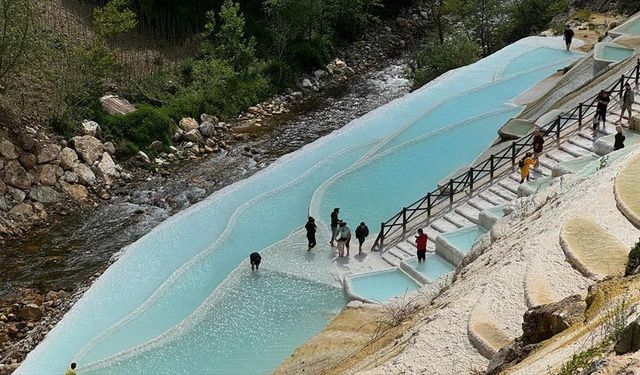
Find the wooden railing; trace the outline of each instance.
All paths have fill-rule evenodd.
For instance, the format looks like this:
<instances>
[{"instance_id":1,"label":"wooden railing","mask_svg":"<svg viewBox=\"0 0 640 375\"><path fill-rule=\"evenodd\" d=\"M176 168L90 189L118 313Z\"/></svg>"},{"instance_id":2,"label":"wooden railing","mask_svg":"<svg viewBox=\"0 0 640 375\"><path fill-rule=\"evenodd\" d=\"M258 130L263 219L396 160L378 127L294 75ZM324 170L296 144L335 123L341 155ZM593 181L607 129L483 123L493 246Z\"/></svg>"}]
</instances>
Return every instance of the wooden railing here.
<instances>
[{"instance_id":1,"label":"wooden railing","mask_svg":"<svg viewBox=\"0 0 640 375\"><path fill-rule=\"evenodd\" d=\"M408 225L418 219L423 214L427 214L423 221L429 220L435 212L444 208L452 206L458 194L472 194L474 190L487 184L491 184L499 171L508 166L510 171L516 168L517 159L531 149L533 133L529 133L528 135L514 142L510 146L470 167L468 171L454 178L450 179L447 185L441 186L401 210L388 220L380 224L380 231L372 247L374 251L378 249L383 250L385 240L394 232L401 229L403 234L407 231ZM577 130L582 128L584 120L596 110L598 93L570 110L560 115L555 119L539 128L544 137L559 145L563 133L569 130L576 120L578 125ZM611 96L617 93L621 98L623 93L625 84L633 80L637 86L640 78L640 59L638 59L635 66L624 74L608 90Z\"/></svg>"}]
</instances>

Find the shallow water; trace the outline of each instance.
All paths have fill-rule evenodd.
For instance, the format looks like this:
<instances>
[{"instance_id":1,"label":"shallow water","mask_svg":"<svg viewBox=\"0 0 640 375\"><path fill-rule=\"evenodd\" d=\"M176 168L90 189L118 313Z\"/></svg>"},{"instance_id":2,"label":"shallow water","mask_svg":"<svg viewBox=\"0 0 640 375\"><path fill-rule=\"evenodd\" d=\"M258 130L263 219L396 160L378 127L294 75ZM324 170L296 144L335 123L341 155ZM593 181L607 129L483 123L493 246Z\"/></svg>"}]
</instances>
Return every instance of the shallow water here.
<instances>
[{"instance_id":1,"label":"shallow water","mask_svg":"<svg viewBox=\"0 0 640 375\"><path fill-rule=\"evenodd\" d=\"M412 279L399 269L392 269L394 270L385 271L350 277L349 280L353 293L369 300L382 302L390 298L404 295L413 291L418 290L420 286Z\"/></svg>"},{"instance_id":2,"label":"shallow water","mask_svg":"<svg viewBox=\"0 0 640 375\"><path fill-rule=\"evenodd\" d=\"M431 254L427 256L424 262L418 263L417 258L406 261L406 263L424 276L430 281L434 281L447 274L455 270L455 266L450 263L445 259L436 253L437 254Z\"/></svg>"}]
</instances>

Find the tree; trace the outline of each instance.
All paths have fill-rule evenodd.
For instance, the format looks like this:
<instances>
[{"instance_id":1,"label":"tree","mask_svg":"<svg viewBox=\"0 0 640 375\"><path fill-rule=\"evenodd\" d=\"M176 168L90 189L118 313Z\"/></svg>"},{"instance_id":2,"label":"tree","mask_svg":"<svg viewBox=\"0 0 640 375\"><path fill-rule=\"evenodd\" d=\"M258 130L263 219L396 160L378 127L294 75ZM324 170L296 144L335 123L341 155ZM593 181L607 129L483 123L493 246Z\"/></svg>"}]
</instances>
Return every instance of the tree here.
<instances>
[{"instance_id":1,"label":"tree","mask_svg":"<svg viewBox=\"0 0 640 375\"><path fill-rule=\"evenodd\" d=\"M94 9L93 18L94 30L99 36L105 40L109 39L132 30L136 27L137 23L136 15L129 7L129 0L111 0L103 7Z\"/></svg>"},{"instance_id":2,"label":"tree","mask_svg":"<svg viewBox=\"0 0 640 375\"><path fill-rule=\"evenodd\" d=\"M507 42L512 42L531 35L536 34L546 29L553 17L565 11L568 6L567 0L517 0L512 3L509 10L510 18L508 26L509 29ZM521 15L527 15L525 18Z\"/></svg>"},{"instance_id":3,"label":"tree","mask_svg":"<svg viewBox=\"0 0 640 375\"><path fill-rule=\"evenodd\" d=\"M423 49L416 55L415 80L416 86L421 86L448 71L474 62L481 56L481 49L479 45L463 34L453 34L442 43L436 38L431 38Z\"/></svg>"},{"instance_id":4,"label":"tree","mask_svg":"<svg viewBox=\"0 0 640 375\"><path fill-rule=\"evenodd\" d=\"M501 0L451 0L447 2L447 10L457 16L458 20L464 27L469 36L477 41L480 45L482 49L482 55L487 56L501 47L504 39L503 34L509 20L508 13L508 3Z\"/></svg>"},{"instance_id":5,"label":"tree","mask_svg":"<svg viewBox=\"0 0 640 375\"><path fill-rule=\"evenodd\" d=\"M444 18L446 13L445 0L426 0L425 4L429 12L433 26L436 30L440 43L444 43Z\"/></svg>"},{"instance_id":6,"label":"tree","mask_svg":"<svg viewBox=\"0 0 640 375\"><path fill-rule=\"evenodd\" d=\"M32 0L0 0L0 81L15 70L25 59L30 48L34 41L34 23L33 12L35 4Z\"/></svg>"}]
</instances>

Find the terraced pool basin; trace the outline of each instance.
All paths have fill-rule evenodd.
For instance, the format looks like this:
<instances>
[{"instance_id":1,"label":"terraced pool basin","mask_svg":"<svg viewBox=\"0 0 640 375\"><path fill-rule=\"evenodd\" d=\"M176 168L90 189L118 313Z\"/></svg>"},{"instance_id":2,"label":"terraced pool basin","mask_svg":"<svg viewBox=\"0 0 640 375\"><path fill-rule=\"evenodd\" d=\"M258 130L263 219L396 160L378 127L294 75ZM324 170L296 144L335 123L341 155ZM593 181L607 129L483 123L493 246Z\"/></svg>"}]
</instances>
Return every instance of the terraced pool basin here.
<instances>
[{"instance_id":1,"label":"terraced pool basin","mask_svg":"<svg viewBox=\"0 0 640 375\"><path fill-rule=\"evenodd\" d=\"M382 302L394 297L403 296L420 288L419 284L405 273L396 268L396 269L374 272L352 276L348 276L345 281L348 294L360 299L371 301Z\"/></svg>"}]
</instances>

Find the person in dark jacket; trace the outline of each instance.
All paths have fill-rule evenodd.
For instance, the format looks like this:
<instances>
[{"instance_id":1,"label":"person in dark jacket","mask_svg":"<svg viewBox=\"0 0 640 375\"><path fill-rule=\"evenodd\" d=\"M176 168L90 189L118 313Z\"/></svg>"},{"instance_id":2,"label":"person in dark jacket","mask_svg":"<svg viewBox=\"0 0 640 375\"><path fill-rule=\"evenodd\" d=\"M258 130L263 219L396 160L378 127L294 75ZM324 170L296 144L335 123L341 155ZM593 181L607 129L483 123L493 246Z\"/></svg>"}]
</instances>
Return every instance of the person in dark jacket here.
<instances>
[{"instance_id":1,"label":"person in dark jacket","mask_svg":"<svg viewBox=\"0 0 640 375\"><path fill-rule=\"evenodd\" d=\"M338 226L340 221L338 216L339 214L339 208L334 208L333 212L331 214L331 232L332 230L330 244L333 248L334 244L334 240L335 240L338 233Z\"/></svg>"},{"instance_id":2,"label":"person in dark jacket","mask_svg":"<svg viewBox=\"0 0 640 375\"><path fill-rule=\"evenodd\" d=\"M366 238L369 234L369 230L365 223L361 222L359 226L356 228L355 235L358 240L359 244L359 254L363 253L362 252L362 246Z\"/></svg>"},{"instance_id":3,"label":"person in dark jacket","mask_svg":"<svg viewBox=\"0 0 640 375\"><path fill-rule=\"evenodd\" d=\"M628 114L628 123L630 123L632 116L632 106L635 100L634 92L629 83L627 82L624 87L623 95L622 96L621 111L620 116L617 123L622 123L624 116L625 112L629 113Z\"/></svg>"},{"instance_id":4,"label":"person in dark jacket","mask_svg":"<svg viewBox=\"0 0 640 375\"><path fill-rule=\"evenodd\" d=\"M258 252L254 252L250 254L250 260L252 271L257 271L261 262L261 256Z\"/></svg>"},{"instance_id":5,"label":"person in dark jacket","mask_svg":"<svg viewBox=\"0 0 640 375\"><path fill-rule=\"evenodd\" d=\"M603 125L603 132L605 129L606 123L607 109L610 102L610 93L605 90L601 90L601 91L597 97L597 104L596 113L599 119Z\"/></svg>"},{"instance_id":6,"label":"person in dark jacket","mask_svg":"<svg viewBox=\"0 0 640 375\"><path fill-rule=\"evenodd\" d=\"M539 159L543 151L544 147L544 143L545 141L543 136L539 129L534 130L533 144L533 148L535 163L534 168L538 168L540 164L540 163Z\"/></svg>"},{"instance_id":7,"label":"person in dark jacket","mask_svg":"<svg viewBox=\"0 0 640 375\"><path fill-rule=\"evenodd\" d=\"M572 43L572 40L575 34L573 30L570 27L570 25L566 25L566 27L563 34L563 38L565 41L566 46L566 50L569 51Z\"/></svg>"},{"instance_id":8,"label":"person in dark jacket","mask_svg":"<svg viewBox=\"0 0 640 375\"><path fill-rule=\"evenodd\" d=\"M315 223L315 219L313 217L309 217L307 222L305 226L306 232L306 236L308 240L308 250L306 251L309 251L316 246L316 240L315 236L317 227Z\"/></svg>"},{"instance_id":9,"label":"person in dark jacket","mask_svg":"<svg viewBox=\"0 0 640 375\"><path fill-rule=\"evenodd\" d=\"M614 150L618 150L624 148L625 134L624 136L623 130L621 126L617 126L616 128L616 132L614 144Z\"/></svg>"}]
</instances>

